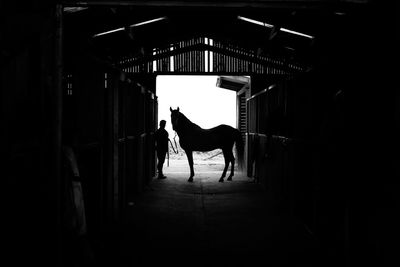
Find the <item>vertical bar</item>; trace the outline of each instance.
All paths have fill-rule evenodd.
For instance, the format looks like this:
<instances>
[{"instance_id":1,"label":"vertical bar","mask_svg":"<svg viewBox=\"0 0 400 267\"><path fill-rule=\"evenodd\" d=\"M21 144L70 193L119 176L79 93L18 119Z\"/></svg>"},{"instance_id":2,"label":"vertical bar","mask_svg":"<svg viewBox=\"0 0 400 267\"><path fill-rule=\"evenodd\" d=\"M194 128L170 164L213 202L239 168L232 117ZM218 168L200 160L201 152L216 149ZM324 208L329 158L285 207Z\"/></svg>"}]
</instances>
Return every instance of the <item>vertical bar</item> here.
<instances>
[{"instance_id":1,"label":"vertical bar","mask_svg":"<svg viewBox=\"0 0 400 267\"><path fill-rule=\"evenodd\" d=\"M119 179L119 149L118 145L119 133L119 98L119 77L115 74L112 90L112 145L113 143L112 150L112 166L113 170L112 175L113 183L112 181L113 189L113 219L118 221L119 211Z\"/></svg>"},{"instance_id":2,"label":"vertical bar","mask_svg":"<svg viewBox=\"0 0 400 267\"><path fill-rule=\"evenodd\" d=\"M161 56L159 60L160 62L160 71L164 71L164 60ZM163 49L159 49L159 55L160 55L165 51Z\"/></svg>"},{"instance_id":3,"label":"vertical bar","mask_svg":"<svg viewBox=\"0 0 400 267\"><path fill-rule=\"evenodd\" d=\"M232 70L233 64L232 60L233 62L233 58L231 56L227 56L227 64L228 62L227 67L228 72L231 72ZM227 50L230 51L230 47L228 46Z\"/></svg>"},{"instance_id":4,"label":"vertical bar","mask_svg":"<svg viewBox=\"0 0 400 267\"><path fill-rule=\"evenodd\" d=\"M191 71L192 72L196 71L195 70L195 51L192 50L188 53L190 53ZM191 39L190 41L190 45L193 46L194 42L194 39Z\"/></svg>"},{"instance_id":5,"label":"vertical bar","mask_svg":"<svg viewBox=\"0 0 400 267\"><path fill-rule=\"evenodd\" d=\"M156 60L153 60L153 68L152 66L153 72L155 72L157 71L157 65ZM155 48L153 48L152 55L155 56L156 55ZM137 73L137 69L136 67L136 71Z\"/></svg>"},{"instance_id":6,"label":"vertical bar","mask_svg":"<svg viewBox=\"0 0 400 267\"><path fill-rule=\"evenodd\" d=\"M168 65L169 61L168 63L168 58L164 57L161 58L163 67L163 72L168 71ZM161 54L164 54L166 51L166 49L162 49Z\"/></svg>"},{"instance_id":7,"label":"vertical bar","mask_svg":"<svg viewBox=\"0 0 400 267\"><path fill-rule=\"evenodd\" d=\"M198 72L202 72L202 62L201 53L202 55L201 51L197 50L196 49L197 55L197 68ZM200 44L201 41L200 38L197 38L197 44Z\"/></svg>"},{"instance_id":8,"label":"vertical bar","mask_svg":"<svg viewBox=\"0 0 400 267\"><path fill-rule=\"evenodd\" d=\"M225 62L225 67L224 71L227 72L229 71L230 67L230 57L228 56L224 56Z\"/></svg>"},{"instance_id":9,"label":"vertical bar","mask_svg":"<svg viewBox=\"0 0 400 267\"><path fill-rule=\"evenodd\" d=\"M192 71L195 72L196 70L196 50L192 50ZM192 39L192 46L195 45L196 41L196 39Z\"/></svg>"},{"instance_id":10,"label":"vertical bar","mask_svg":"<svg viewBox=\"0 0 400 267\"><path fill-rule=\"evenodd\" d=\"M232 56L230 56L231 65L230 63L231 67L230 65L230 72L234 72L235 70L235 64L236 58L235 58Z\"/></svg>"},{"instance_id":11,"label":"vertical bar","mask_svg":"<svg viewBox=\"0 0 400 267\"><path fill-rule=\"evenodd\" d=\"M182 52L180 55L180 67L182 72L186 71L185 70L185 67L184 54L186 54ZM184 44L182 40L180 48L184 48Z\"/></svg>"},{"instance_id":12,"label":"vertical bar","mask_svg":"<svg viewBox=\"0 0 400 267\"><path fill-rule=\"evenodd\" d=\"M212 57L212 53L211 55L212 51L210 49L207 54L208 58L208 72L209 72L213 71L211 69L211 67L213 63L211 57ZM208 39L208 44L211 46L212 45L210 41L210 39Z\"/></svg>"},{"instance_id":13,"label":"vertical bar","mask_svg":"<svg viewBox=\"0 0 400 267\"><path fill-rule=\"evenodd\" d=\"M199 68L202 73L204 73L204 55L203 51L199 50L198 53L200 61ZM204 40L205 39L199 38L199 44L202 45Z\"/></svg>"},{"instance_id":14,"label":"vertical bar","mask_svg":"<svg viewBox=\"0 0 400 267\"><path fill-rule=\"evenodd\" d=\"M238 72L240 60L237 58L236 57L234 63L235 61L235 72ZM238 55L240 51L237 49L236 48L236 52Z\"/></svg>"},{"instance_id":15,"label":"vertical bar","mask_svg":"<svg viewBox=\"0 0 400 267\"><path fill-rule=\"evenodd\" d=\"M181 72L183 72L185 67L184 64L184 53L180 53L179 56L180 57L179 62L179 67ZM183 42L181 40L180 44L180 48L183 48L184 46Z\"/></svg>"},{"instance_id":16,"label":"vertical bar","mask_svg":"<svg viewBox=\"0 0 400 267\"><path fill-rule=\"evenodd\" d=\"M189 56L190 72L194 71L193 70L192 61L192 51L189 50L188 55ZM192 44L192 40L189 40L189 48Z\"/></svg>"},{"instance_id":17,"label":"vertical bar","mask_svg":"<svg viewBox=\"0 0 400 267\"><path fill-rule=\"evenodd\" d=\"M206 63L207 65L206 61L207 53L206 55L206 50L204 50L202 54L203 60L203 72L206 72ZM206 45L205 39L202 40L204 45L205 43Z\"/></svg>"},{"instance_id":18,"label":"vertical bar","mask_svg":"<svg viewBox=\"0 0 400 267\"><path fill-rule=\"evenodd\" d=\"M196 71L198 71L198 60L197 58L198 54L197 52L199 51L195 50L194 51L194 71L198 72ZM197 42L197 39L198 38L194 39L194 43L196 46Z\"/></svg>"},{"instance_id":19,"label":"vertical bar","mask_svg":"<svg viewBox=\"0 0 400 267\"><path fill-rule=\"evenodd\" d=\"M230 65L230 71L233 72L235 71L235 58L231 56L230 57L231 65L230 63L231 67Z\"/></svg>"},{"instance_id":20,"label":"vertical bar","mask_svg":"<svg viewBox=\"0 0 400 267\"><path fill-rule=\"evenodd\" d=\"M185 64L187 68L186 70L189 72L190 70L190 52L185 52L185 59L186 63ZM189 41L186 41L185 43L185 47L189 46L190 45Z\"/></svg>"},{"instance_id":21,"label":"vertical bar","mask_svg":"<svg viewBox=\"0 0 400 267\"><path fill-rule=\"evenodd\" d=\"M171 72L171 57L165 57L166 62L165 63L166 71ZM168 48L165 49L164 53L168 53L170 50L169 46Z\"/></svg>"},{"instance_id":22,"label":"vertical bar","mask_svg":"<svg viewBox=\"0 0 400 267\"><path fill-rule=\"evenodd\" d=\"M180 64L181 66L180 61L180 54L176 54L176 60L175 71L180 71ZM180 42L176 43L176 46L179 51L180 47Z\"/></svg>"},{"instance_id":23,"label":"vertical bar","mask_svg":"<svg viewBox=\"0 0 400 267\"><path fill-rule=\"evenodd\" d=\"M193 57L192 58L193 72L196 72L197 70L197 57L196 59L197 53L196 53L197 51L196 50L192 50ZM196 39L193 39L192 41L192 45L195 45L196 43Z\"/></svg>"},{"instance_id":24,"label":"vertical bar","mask_svg":"<svg viewBox=\"0 0 400 267\"><path fill-rule=\"evenodd\" d=\"M159 71L159 59L156 59L155 62L155 70L156 72ZM155 49L153 53L156 57L158 53L158 49Z\"/></svg>"},{"instance_id":25,"label":"vertical bar","mask_svg":"<svg viewBox=\"0 0 400 267\"><path fill-rule=\"evenodd\" d=\"M183 69L183 53L180 53L179 56L179 71L182 71ZM179 42L179 48L183 48L183 46L182 42Z\"/></svg>"},{"instance_id":26,"label":"vertical bar","mask_svg":"<svg viewBox=\"0 0 400 267\"><path fill-rule=\"evenodd\" d=\"M187 65L189 73L191 70L191 62L190 55L190 51L189 51L187 52L186 53L187 60L188 64L187 62L188 65ZM190 41L187 41L186 45L189 46L190 46Z\"/></svg>"},{"instance_id":27,"label":"vertical bar","mask_svg":"<svg viewBox=\"0 0 400 267\"><path fill-rule=\"evenodd\" d=\"M184 70L186 73L189 69L188 53L189 52L185 52L181 55L183 55L183 62L182 62L184 65ZM188 47L187 46L187 41L184 41L184 48Z\"/></svg>"},{"instance_id":28,"label":"vertical bar","mask_svg":"<svg viewBox=\"0 0 400 267\"><path fill-rule=\"evenodd\" d=\"M198 50L196 50L196 71L199 72L201 68L200 69L201 64L200 55ZM196 38L196 45L199 44L199 38Z\"/></svg>"},{"instance_id":29,"label":"vertical bar","mask_svg":"<svg viewBox=\"0 0 400 267\"><path fill-rule=\"evenodd\" d=\"M182 68L184 72L186 72L188 68L187 56L187 52L183 52L185 53L182 53L182 67L184 68ZM186 47L186 46L187 45L183 46Z\"/></svg>"},{"instance_id":30,"label":"vertical bar","mask_svg":"<svg viewBox=\"0 0 400 267\"><path fill-rule=\"evenodd\" d=\"M162 58L159 57L158 62L159 67L158 65L158 71L161 71L162 73L163 69L163 63ZM159 56L162 52L162 49L157 49L157 53Z\"/></svg>"},{"instance_id":31,"label":"vertical bar","mask_svg":"<svg viewBox=\"0 0 400 267\"><path fill-rule=\"evenodd\" d=\"M185 59L185 53L181 53L180 56L181 57L180 62L181 71L184 72L186 68ZM181 48L184 48L185 46L183 40L181 43Z\"/></svg>"},{"instance_id":32,"label":"vertical bar","mask_svg":"<svg viewBox=\"0 0 400 267\"><path fill-rule=\"evenodd\" d=\"M189 71L192 72L192 52L190 51L188 52L189 62Z\"/></svg>"},{"instance_id":33,"label":"vertical bar","mask_svg":"<svg viewBox=\"0 0 400 267\"><path fill-rule=\"evenodd\" d=\"M219 61L218 64L218 72L222 72L224 67L224 58L223 54L218 54ZM218 43L218 47L221 48L221 45L219 41Z\"/></svg>"},{"instance_id":34,"label":"vertical bar","mask_svg":"<svg viewBox=\"0 0 400 267\"><path fill-rule=\"evenodd\" d=\"M203 72L204 74L205 70L204 60L205 52L203 51L199 51L199 55L201 60L200 69L201 67L201 72ZM201 44L204 44L204 38L201 38L200 41Z\"/></svg>"},{"instance_id":35,"label":"vertical bar","mask_svg":"<svg viewBox=\"0 0 400 267\"><path fill-rule=\"evenodd\" d=\"M230 70L231 64L230 60L231 60L230 56L225 56L225 72L229 72Z\"/></svg>"},{"instance_id":36,"label":"vertical bar","mask_svg":"<svg viewBox=\"0 0 400 267\"><path fill-rule=\"evenodd\" d=\"M62 134L62 94L63 58L63 6L57 3L55 13L56 26L55 35L55 93L54 106L53 106L55 113L53 127L52 129L54 138L52 142L54 157L51 157L53 160L55 184L56 188L56 221L57 225L56 228L57 232L56 234L57 238L56 242L57 246L57 261L60 267L61 266L62 254L62 230L61 232L62 223L61 204L62 198L61 163L61 156Z\"/></svg>"},{"instance_id":37,"label":"vertical bar","mask_svg":"<svg viewBox=\"0 0 400 267\"><path fill-rule=\"evenodd\" d=\"M231 56L229 56L229 70L231 73L234 69L234 58Z\"/></svg>"},{"instance_id":38,"label":"vertical bar","mask_svg":"<svg viewBox=\"0 0 400 267\"><path fill-rule=\"evenodd\" d=\"M217 53L213 53L214 61L214 71L217 72L218 72L219 56L219 54ZM218 44L217 41L214 41L214 45L217 49L218 48Z\"/></svg>"},{"instance_id":39,"label":"vertical bar","mask_svg":"<svg viewBox=\"0 0 400 267\"><path fill-rule=\"evenodd\" d=\"M175 59L176 59L175 55L171 55L170 58L170 71L173 72L175 71L175 63L176 65ZM174 51L175 49L174 45L172 44L170 47L170 51Z\"/></svg>"},{"instance_id":40,"label":"vertical bar","mask_svg":"<svg viewBox=\"0 0 400 267\"><path fill-rule=\"evenodd\" d=\"M216 68L216 72L219 72L220 70L220 54L218 53L216 53L216 66L215 64ZM217 41L215 46L218 48L219 48L219 41L218 43Z\"/></svg>"}]
</instances>

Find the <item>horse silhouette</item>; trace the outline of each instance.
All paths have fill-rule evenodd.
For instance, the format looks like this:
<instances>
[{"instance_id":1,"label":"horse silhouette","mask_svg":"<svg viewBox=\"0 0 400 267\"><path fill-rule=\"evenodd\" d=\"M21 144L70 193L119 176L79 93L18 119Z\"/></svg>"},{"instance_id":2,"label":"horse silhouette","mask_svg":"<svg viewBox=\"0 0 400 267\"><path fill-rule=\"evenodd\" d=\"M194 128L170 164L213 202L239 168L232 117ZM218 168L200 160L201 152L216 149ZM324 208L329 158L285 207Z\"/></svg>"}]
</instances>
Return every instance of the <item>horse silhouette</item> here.
<instances>
[{"instance_id":1,"label":"horse silhouette","mask_svg":"<svg viewBox=\"0 0 400 267\"><path fill-rule=\"evenodd\" d=\"M187 182L193 182L194 173L193 162L193 151L203 151L201 152L210 151L216 149L222 149L225 162L225 166L219 182L223 182L230 162L231 164L231 172L226 180L231 181L234 174L234 170L235 158L233 154L233 146L235 142L239 169L241 169L243 165L244 146L242 137L239 130L227 125L220 125L210 129L204 129L189 120L184 114L180 112L178 107L175 111L170 107L171 115L171 121L173 129L179 137L179 141L180 145L186 154L190 168L190 176Z\"/></svg>"}]
</instances>

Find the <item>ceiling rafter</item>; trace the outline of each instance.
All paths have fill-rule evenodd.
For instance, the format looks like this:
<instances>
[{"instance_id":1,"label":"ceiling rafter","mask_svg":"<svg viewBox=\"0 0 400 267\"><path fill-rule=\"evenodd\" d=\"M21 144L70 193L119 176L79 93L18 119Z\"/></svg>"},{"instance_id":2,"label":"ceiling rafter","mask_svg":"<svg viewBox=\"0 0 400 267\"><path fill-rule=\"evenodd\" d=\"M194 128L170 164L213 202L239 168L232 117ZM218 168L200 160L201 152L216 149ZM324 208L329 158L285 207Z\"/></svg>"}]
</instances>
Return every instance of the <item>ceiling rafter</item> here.
<instances>
[{"instance_id":1,"label":"ceiling rafter","mask_svg":"<svg viewBox=\"0 0 400 267\"><path fill-rule=\"evenodd\" d=\"M125 63L120 64L121 67L126 67L138 65L144 63L162 59L192 51L209 51L244 60L249 62L263 65L267 65L274 68L287 71L288 70L293 70L288 63L284 62L280 59L275 59L268 57L263 57L257 56L256 51L249 51L249 54L255 54L252 56L241 53L239 53L230 49L215 46L207 44L195 44L180 48L176 48L162 53L151 55L147 55L133 60ZM302 67L294 63L290 62L290 64L296 65Z\"/></svg>"}]
</instances>

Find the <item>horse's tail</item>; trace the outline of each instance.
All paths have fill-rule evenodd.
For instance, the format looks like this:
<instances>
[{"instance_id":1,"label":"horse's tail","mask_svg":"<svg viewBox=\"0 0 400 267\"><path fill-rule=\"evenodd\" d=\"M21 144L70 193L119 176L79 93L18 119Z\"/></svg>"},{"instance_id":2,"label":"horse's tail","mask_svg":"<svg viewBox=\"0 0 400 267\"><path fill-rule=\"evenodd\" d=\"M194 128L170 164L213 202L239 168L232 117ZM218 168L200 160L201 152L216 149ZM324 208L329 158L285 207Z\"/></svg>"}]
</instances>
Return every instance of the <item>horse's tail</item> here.
<instances>
[{"instance_id":1,"label":"horse's tail","mask_svg":"<svg viewBox=\"0 0 400 267\"><path fill-rule=\"evenodd\" d=\"M235 134L235 140L236 156L239 170L243 170L244 166L244 143L242 135L240 131L236 129Z\"/></svg>"}]
</instances>

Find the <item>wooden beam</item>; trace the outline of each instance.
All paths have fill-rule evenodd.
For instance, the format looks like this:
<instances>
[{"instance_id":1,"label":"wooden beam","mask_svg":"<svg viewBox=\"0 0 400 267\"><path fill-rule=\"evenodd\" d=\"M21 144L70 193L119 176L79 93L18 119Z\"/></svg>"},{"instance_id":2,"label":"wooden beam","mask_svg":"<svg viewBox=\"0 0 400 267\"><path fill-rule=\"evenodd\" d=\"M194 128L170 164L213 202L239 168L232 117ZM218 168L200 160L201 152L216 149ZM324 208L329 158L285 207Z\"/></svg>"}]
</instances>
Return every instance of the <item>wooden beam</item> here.
<instances>
[{"instance_id":1,"label":"wooden beam","mask_svg":"<svg viewBox=\"0 0 400 267\"><path fill-rule=\"evenodd\" d=\"M231 1L193 0L133 0L117 1L107 0L87 1L65 0L63 2L64 6L69 7L107 6L118 6L151 7L199 7L216 8L220 7L229 8L274 8L305 9L316 9L336 6L342 4L369 4L373 0L339 0L335 1L319 0L299 0L283 1L276 0L236 1Z\"/></svg>"}]
</instances>

